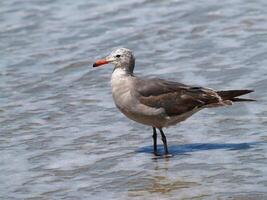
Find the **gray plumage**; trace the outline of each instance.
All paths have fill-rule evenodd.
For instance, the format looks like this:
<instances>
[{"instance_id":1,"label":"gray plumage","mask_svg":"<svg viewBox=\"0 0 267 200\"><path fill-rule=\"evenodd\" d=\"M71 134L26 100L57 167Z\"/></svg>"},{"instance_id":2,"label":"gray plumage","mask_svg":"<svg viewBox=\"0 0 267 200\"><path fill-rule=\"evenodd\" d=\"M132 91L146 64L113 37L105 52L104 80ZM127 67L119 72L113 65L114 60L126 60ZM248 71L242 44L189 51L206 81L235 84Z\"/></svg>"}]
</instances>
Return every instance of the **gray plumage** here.
<instances>
[{"instance_id":1,"label":"gray plumage","mask_svg":"<svg viewBox=\"0 0 267 200\"><path fill-rule=\"evenodd\" d=\"M246 99L238 98L238 96L252 92L252 90L240 90L216 91L208 88L192 86L176 82L164 80L158 78L148 79L136 77L133 72L135 63L135 59L133 54L129 49L121 48L114 51L99 64L95 63L94 67L106 62L111 63L115 65L112 75L111 81L113 98L115 103L119 110L129 118L140 123L154 127L153 130L158 127L164 139L162 128L174 125L186 119L198 111L205 108L229 105L237 101L252 101L252 99ZM166 137L164 145L165 145L167 150ZM155 150L155 139L154 141L154 152Z\"/></svg>"}]
</instances>

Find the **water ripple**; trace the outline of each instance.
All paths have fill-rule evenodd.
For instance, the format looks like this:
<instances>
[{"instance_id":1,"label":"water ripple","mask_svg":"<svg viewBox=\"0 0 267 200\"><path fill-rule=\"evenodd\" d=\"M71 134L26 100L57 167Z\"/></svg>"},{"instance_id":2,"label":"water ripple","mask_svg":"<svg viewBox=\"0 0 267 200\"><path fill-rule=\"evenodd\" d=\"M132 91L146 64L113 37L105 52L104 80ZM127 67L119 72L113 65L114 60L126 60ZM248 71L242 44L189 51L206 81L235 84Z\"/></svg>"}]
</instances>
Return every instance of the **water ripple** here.
<instances>
[{"instance_id":1,"label":"water ripple","mask_svg":"<svg viewBox=\"0 0 267 200\"><path fill-rule=\"evenodd\" d=\"M214 1L198 1L190 2L182 0L159 1L145 0L113 1L54 1L50 0L38 1L9 0L0 2L0 91L0 149L1 153L0 166L0 199L198 199L267 199L266 136L267 115L266 106L266 51L267 20L265 0L242 2L238 0ZM171 152L174 156L168 159L154 159L151 143L151 128L130 121L117 111L113 103L109 81L112 70L111 66L95 69L91 67L95 60L106 55L113 49L120 46L131 48L136 53L136 74L151 77L158 76L195 85L199 84L217 89L248 88L257 91L251 95L258 102L247 104L238 104L230 107L204 110L180 125L166 130ZM163 148L159 146L161 153Z\"/></svg>"}]
</instances>

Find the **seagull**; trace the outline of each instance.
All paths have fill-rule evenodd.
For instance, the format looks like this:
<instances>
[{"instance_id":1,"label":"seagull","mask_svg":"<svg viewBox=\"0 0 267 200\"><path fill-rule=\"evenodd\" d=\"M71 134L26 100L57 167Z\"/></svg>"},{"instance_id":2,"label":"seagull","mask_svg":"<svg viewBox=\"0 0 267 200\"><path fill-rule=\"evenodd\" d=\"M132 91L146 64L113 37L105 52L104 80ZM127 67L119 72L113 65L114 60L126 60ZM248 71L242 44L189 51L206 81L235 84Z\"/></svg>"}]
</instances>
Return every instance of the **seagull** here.
<instances>
[{"instance_id":1,"label":"seagull","mask_svg":"<svg viewBox=\"0 0 267 200\"><path fill-rule=\"evenodd\" d=\"M93 64L93 67L98 67L102 65L110 63L115 66L111 77L112 96L116 106L125 116L134 121L152 127L153 132L152 136L153 140L153 153L158 157L157 146L157 129L159 130L164 147L164 155L170 155L168 149L166 137L162 129L176 124L185 120L197 112L205 108L232 105L234 102L255 101L252 99L239 98L239 96L253 92L253 90L235 90L217 91L209 88L187 85L180 83L157 78L151 78L149 79L135 76L133 71L135 66L135 58L131 50L124 48L118 48L105 58L98 60Z\"/></svg>"}]
</instances>

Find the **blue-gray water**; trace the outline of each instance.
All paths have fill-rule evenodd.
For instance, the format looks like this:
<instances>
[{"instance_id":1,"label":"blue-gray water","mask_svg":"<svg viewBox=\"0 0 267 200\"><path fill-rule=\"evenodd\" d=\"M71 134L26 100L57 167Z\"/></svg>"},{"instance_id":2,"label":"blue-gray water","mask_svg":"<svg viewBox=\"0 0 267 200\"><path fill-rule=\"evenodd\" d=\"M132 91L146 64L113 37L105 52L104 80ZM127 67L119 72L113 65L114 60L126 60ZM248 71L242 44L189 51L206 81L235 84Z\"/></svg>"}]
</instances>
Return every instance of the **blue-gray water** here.
<instances>
[{"instance_id":1,"label":"blue-gray water","mask_svg":"<svg viewBox=\"0 0 267 200\"><path fill-rule=\"evenodd\" d=\"M267 133L267 16L265 0L250 1L232 0L221 1L205 0L198 1L174 0L157 1L147 0L112 1L82 0L26 0L1 0L0 5L0 182L0 199L91 199L205 199L267 199ZM152 150L152 129L130 121L121 114L113 104L109 80L112 70L112 65L96 69L91 67L94 60L105 56L114 48L119 46L130 48L136 53L136 73L143 76L158 77L219 89L237 89L248 88L257 91L249 96L259 100L254 103L241 103L228 107L203 110L181 124L165 130L173 157L169 159L153 159Z\"/></svg>"}]
</instances>

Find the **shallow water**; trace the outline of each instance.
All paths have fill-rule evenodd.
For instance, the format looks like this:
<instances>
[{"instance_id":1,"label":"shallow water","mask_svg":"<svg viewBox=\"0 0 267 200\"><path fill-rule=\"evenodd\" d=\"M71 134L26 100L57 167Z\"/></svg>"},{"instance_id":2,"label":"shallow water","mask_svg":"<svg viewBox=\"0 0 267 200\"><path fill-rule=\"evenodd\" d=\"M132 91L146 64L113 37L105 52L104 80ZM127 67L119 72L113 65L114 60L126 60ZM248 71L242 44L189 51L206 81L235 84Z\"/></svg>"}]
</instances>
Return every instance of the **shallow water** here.
<instances>
[{"instance_id":1,"label":"shallow water","mask_svg":"<svg viewBox=\"0 0 267 200\"><path fill-rule=\"evenodd\" d=\"M2 0L0 4L0 147L1 154L0 165L0 199L179 199L267 199L267 150L266 146L267 106L266 90L267 78L267 25L266 0L252 1L231 0L221 1L158 1L144 0L112 1L80 0L54 1L48 0L38 1ZM156 76L191 84L197 84L218 89L249 88L257 91L249 96L258 102L236 104L230 107L203 110L178 126L165 130L173 157L168 159L154 159L152 152L152 129L130 121L117 111L112 100L109 80L112 70L111 66L95 69L90 68L95 59L105 56L114 48L119 46L128 47L136 53L136 74L152 77Z\"/></svg>"}]
</instances>

